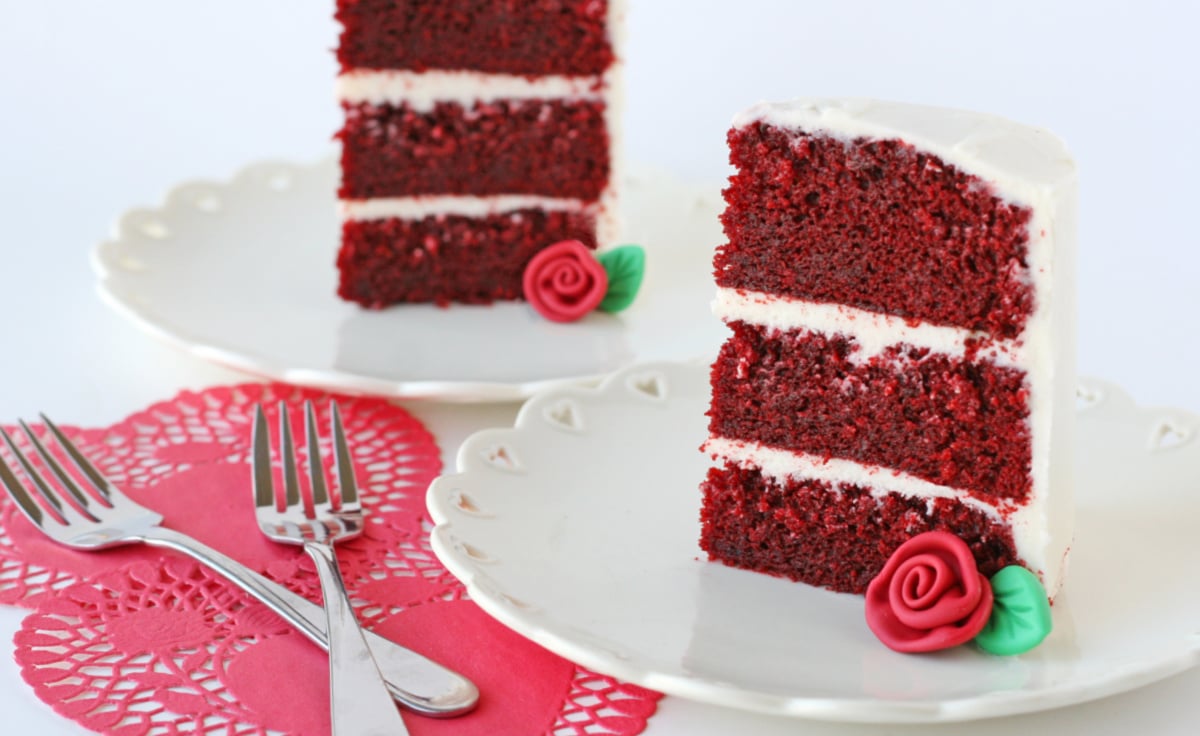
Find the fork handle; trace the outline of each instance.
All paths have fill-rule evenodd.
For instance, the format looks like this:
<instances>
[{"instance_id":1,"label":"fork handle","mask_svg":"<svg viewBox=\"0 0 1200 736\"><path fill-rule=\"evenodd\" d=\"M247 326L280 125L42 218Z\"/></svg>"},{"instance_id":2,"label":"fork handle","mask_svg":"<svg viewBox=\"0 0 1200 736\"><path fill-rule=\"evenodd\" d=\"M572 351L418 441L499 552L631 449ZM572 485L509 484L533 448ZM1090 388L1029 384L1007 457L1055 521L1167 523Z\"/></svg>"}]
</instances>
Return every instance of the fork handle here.
<instances>
[{"instance_id":1,"label":"fork handle","mask_svg":"<svg viewBox=\"0 0 1200 736\"><path fill-rule=\"evenodd\" d=\"M463 714L474 708L479 698L478 690L471 681L411 650L367 630L364 635L380 671L394 699L415 712L432 717L449 717ZM164 527L150 527L136 538L146 543L182 552L226 578L288 621L310 640L327 651L329 647L324 609L246 567L235 560L186 535Z\"/></svg>"},{"instance_id":2,"label":"fork handle","mask_svg":"<svg viewBox=\"0 0 1200 736\"><path fill-rule=\"evenodd\" d=\"M330 707L333 736L407 736L408 732L378 670L354 613L331 544L309 542L303 546L314 562L321 584L327 620L330 668Z\"/></svg>"}]
</instances>

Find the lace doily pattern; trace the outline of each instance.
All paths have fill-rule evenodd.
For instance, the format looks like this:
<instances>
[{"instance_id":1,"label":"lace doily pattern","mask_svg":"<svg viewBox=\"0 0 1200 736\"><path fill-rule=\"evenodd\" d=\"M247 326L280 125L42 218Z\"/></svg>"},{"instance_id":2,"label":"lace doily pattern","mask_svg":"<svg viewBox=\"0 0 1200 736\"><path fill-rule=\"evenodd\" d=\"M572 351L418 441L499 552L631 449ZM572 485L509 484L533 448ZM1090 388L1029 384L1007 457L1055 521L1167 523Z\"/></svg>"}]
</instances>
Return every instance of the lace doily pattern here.
<instances>
[{"instance_id":1,"label":"lace doily pattern","mask_svg":"<svg viewBox=\"0 0 1200 736\"><path fill-rule=\"evenodd\" d=\"M0 602L34 609L14 639L23 678L54 710L92 730L120 735L209 734L329 734L326 656L275 615L233 586L184 556L138 544L93 554L71 550L46 539L5 496L0 497ZM462 718L444 721L405 715L413 734L637 734L655 710L659 694L587 672L510 632L479 610L431 552L423 492L440 469L439 448L423 426L403 410L379 399L338 396L369 521L364 536L339 546L339 561L360 620L373 629L463 672L477 682L483 694L478 710ZM192 536L314 600L321 598L316 573L301 549L268 542L256 529L250 507L249 437L254 404L262 402L274 427L282 401L297 422L303 400L313 400L321 422L327 422L329 394L283 385L249 384L181 394L105 429L64 429L107 477L127 495L164 515L164 524Z\"/></svg>"}]
</instances>

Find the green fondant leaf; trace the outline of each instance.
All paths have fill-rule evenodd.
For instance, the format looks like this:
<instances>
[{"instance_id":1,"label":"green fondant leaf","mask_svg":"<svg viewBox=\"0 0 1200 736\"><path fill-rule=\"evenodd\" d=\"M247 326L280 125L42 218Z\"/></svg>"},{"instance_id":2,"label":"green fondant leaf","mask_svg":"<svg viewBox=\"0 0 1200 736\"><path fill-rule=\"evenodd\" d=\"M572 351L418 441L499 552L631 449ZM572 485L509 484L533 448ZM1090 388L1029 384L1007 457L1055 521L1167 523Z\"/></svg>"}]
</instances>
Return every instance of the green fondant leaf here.
<instances>
[{"instance_id":1,"label":"green fondant leaf","mask_svg":"<svg viewBox=\"0 0 1200 736\"><path fill-rule=\"evenodd\" d=\"M643 279L645 268L645 256L643 248L636 245L624 245L597 254L596 257L605 269L608 277L608 287L605 295L598 307L602 312L618 312L630 306L635 299Z\"/></svg>"},{"instance_id":2,"label":"green fondant leaf","mask_svg":"<svg viewBox=\"0 0 1200 736\"><path fill-rule=\"evenodd\" d=\"M990 653L1000 655L1014 655L1028 651L1040 644L1051 631L1052 619L1049 602L1044 589L1037 577L1024 567L1014 565L1003 568L991 578L994 601L991 615L981 632L975 638L976 645Z\"/></svg>"}]
</instances>

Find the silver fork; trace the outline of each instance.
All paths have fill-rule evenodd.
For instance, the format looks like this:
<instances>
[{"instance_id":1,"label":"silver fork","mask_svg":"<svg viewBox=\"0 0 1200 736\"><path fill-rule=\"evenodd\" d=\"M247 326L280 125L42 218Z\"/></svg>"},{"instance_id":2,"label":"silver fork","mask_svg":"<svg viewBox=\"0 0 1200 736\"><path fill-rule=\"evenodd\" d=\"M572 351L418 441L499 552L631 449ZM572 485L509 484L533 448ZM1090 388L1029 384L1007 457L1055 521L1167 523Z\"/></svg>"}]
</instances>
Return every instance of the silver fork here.
<instances>
[{"instance_id":1,"label":"silver fork","mask_svg":"<svg viewBox=\"0 0 1200 736\"><path fill-rule=\"evenodd\" d=\"M286 404L280 401L279 455L282 466L283 498L278 499L273 479L269 434L262 406L256 406L253 433L253 485L256 517L261 531L273 541L302 546L316 565L328 620L330 667L330 704L333 736L382 736L408 733L379 673L352 608L335 557L333 544L362 534L364 517L337 403L330 403L335 472L338 480L338 497L329 495L319 449L317 425L311 401L305 401L304 412L311 505L301 498L294 447Z\"/></svg>"},{"instance_id":2,"label":"silver fork","mask_svg":"<svg viewBox=\"0 0 1200 736\"><path fill-rule=\"evenodd\" d=\"M177 550L214 570L285 618L309 639L328 651L325 610L219 552L183 534L161 526L162 516L132 501L106 479L51 421L41 416L46 427L79 473L80 481L91 490L86 493L24 421L19 422L30 445L50 473L40 472L9 434L0 427L0 434L29 483L28 489L0 454L0 484L32 523L54 541L80 550L93 551L127 544L140 543ZM368 631L366 638L394 699L416 712L435 717L456 716L471 710L477 704L478 692L474 684L462 676L406 648Z\"/></svg>"}]
</instances>

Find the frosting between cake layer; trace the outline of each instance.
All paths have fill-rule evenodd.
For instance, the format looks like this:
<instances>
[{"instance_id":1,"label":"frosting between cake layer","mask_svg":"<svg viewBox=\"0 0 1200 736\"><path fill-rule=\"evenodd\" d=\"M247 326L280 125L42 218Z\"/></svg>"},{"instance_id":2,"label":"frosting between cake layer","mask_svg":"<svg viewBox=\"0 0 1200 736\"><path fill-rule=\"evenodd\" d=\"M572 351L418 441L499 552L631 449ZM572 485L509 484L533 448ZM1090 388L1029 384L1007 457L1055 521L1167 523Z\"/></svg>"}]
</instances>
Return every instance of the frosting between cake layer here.
<instances>
[{"instance_id":1,"label":"frosting between cake layer","mask_svg":"<svg viewBox=\"0 0 1200 736\"><path fill-rule=\"evenodd\" d=\"M974 497L963 491L932 483L889 468L835 458L827 459L809 454L775 448L756 442L718 437L713 437L703 445L702 450L715 458L732 462L744 467L757 469L770 478L781 481L804 479L860 486L870 490L876 498L893 491L914 498L950 498L983 511L993 518L1001 518L1002 514L997 507Z\"/></svg>"},{"instance_id":2,"label":"frosting between cake layer","mask_svg":"<svg viewBox=\"0 0 1200 736\"><path fill-rule=\"evenodd\" d=\"M596 209L596 205L578 199L545 197L532 195L498 195L484 196L429 195L412 197L376 198L361 200L341 200L339 206L343 220L366 220L396 218L413 220L436 215L458 215L470 217L481 217L527 209L540 209L550 211L577 211Z\"/></svg>"},{"instance_id":3,"label":"frosting between cake layer","mask_svg":"<svg viewBox=\"0 0 1200 736\"><path fill-rule=\"evenodd\" d=\"M1044 504L1036 501L1020 506L1010 504L992 505L961 490L939 485L884 467L833 458L829 459L772 447L755 442L712 436L701 449L715 460L729 462L748 469L757 469L765 476L779 482L813 480L834 485L853 485L869 491L873 497L879 499L890 493L897 493L907 497L928 500L947 498L979 510L991 518L1007 522L1011 529L1016 554L1034 571L1041 575L1051 597L1056 592L1061 574L1062 557L1050 546L1041 530L1046 512Z\"/></svg>"},{"instance_id":4,"label":"frosting between cake layer","mask_svg":"<svg viewBox=\"0 0 1200 736\"><path fill-rule=\"evenodd\" d=\"M464 71L450 71L432 70L421 72L390 70L351 70L338 75L335 85L335 94L338 101L350 103L391 104L403 103L420 112L428 112L439 102L453 102L468 107L476 103L506 99L578 99L602 101L608 97L609 75L591 76L568 76L552 75L532 77Z\"/></svg>"},{"instance_id":5,"label":"frosting between cake layer","mask_svg":"<svg viewBox=\"0 0 1200 736\"><path fill-rule=\"evenodd\" d=\"M471 196L436 195L339 201L339 213L343 221L359 221L388 219L417 220L432 216L453 215L478 218L533 209L548 211L584 212L595 216L597 246L603 248L616 243L619 224L610 187L598 202L585 202L579 199L543 197L532 195L505 195Z\"/></svg>"},{"instance_id":6,"label":"frosting between cake layer","mask_svg":"<svg viewBox=\"0 0 1200 736\"><path fill-rule=\"evenodd\" d=\"M832 334L843 334L853 338L860 349L850 357L857 362L865 362L893 345L906 344L959 358L967 356L969 340L979 342L971 353L978 359L990 360L1002 366L1022 366L1026 360L1022 341L992 340L987 334L961 328L911 321L898 317L838 304L828 304L740 289L719 288L712 306L713 314L726 321L740 321L782 331L802 329Z\"/></svg>"}]
</instances>

